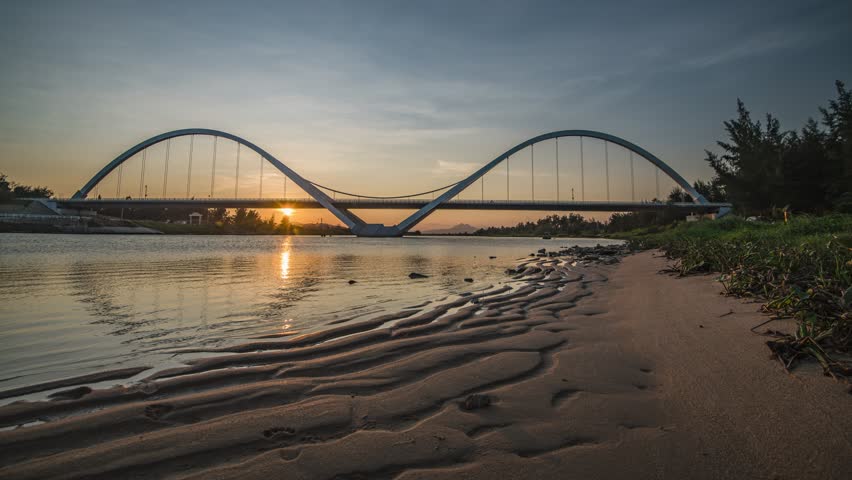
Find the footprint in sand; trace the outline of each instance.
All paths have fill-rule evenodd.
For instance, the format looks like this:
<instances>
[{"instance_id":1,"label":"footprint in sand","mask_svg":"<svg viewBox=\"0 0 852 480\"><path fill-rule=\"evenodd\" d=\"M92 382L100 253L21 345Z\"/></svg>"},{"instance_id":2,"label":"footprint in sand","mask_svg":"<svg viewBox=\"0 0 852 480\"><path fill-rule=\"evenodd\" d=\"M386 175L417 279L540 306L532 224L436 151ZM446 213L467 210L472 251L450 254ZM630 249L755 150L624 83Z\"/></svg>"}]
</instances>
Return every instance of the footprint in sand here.
<instances>
[{"instance_id":1,"label":"footprint in sand","mask_svg":"<svg viewBox=\"0 0 852 480\"><path fill-rule=\"evenodd\" d=\"M300 454L302 450L290 449L279 449L279 456L283 459L281 460L290 461L295 460Z\"/></svg>"}]
</instances>

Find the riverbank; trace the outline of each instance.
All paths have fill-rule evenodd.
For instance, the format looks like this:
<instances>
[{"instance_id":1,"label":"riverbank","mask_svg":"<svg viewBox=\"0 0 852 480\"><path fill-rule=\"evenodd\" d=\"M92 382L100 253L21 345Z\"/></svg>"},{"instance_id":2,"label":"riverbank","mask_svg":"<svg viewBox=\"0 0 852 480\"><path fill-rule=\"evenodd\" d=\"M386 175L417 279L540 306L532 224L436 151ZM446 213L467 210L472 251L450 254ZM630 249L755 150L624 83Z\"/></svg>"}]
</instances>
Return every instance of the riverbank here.
<instances>
[{"instance_id":1,"label":"riverbank","mask_svg":"<svg viewBox=\"0 0 852 480\"><path fill-rule=\"evenodd\" d=\"M367 322L344 322L332 329L283 340L260 339L253 345L212 350L182 367L160 372L133 386L91 391L80 385L46 402L16 403L0 408L0 422L5 426L36 422L33 426L0 432L0 474L5 478L162 478L566 478L843 478L852 464L852 420L846 413L852 400L844 386L806 369L793 377L768 358L763 339L748 330L765 319L754 304L719 295L721 287L708 276L677 278L656 273L668 265L665 259L646 251L613 266L563 257L532 257L515 270L512 285L464 296L435 307L381 317Z\"/></svg>"},{"instance_id":2,"label":"riverbank","mask_svg":"<svg viewBox=\"0 0 852 480\"><path fill-rule=\"evenodd\" d=\"M796 322L795 328L779 331L774 324L769 325L775 338L767 343L773 353L786 368L793 369L804 357L818 360L827 375L852 378L852 224L852 215L834 214L821 217L798 216L787 221L750 221L735 217L720 220L678 224L635 231L619 236L631 242L634 248L660 248L673 260L672 269L682 275L711 272L719 273L726 294L747 298L756 298L763 302L763 309L777 318L793 318Z\"/></svg>"},{"instance_id":3,"label":"riverbank","mask_svg":"<svg viewBox=\"0 0 852 480\"><path fill-rule=\"evenodd\" d=\"M96 216L42 215L0 215L0 233L44 233L67 234L141 234L194 235L352 235L345 227L317 224L293 225L286 231L257 228L251 225L243 226L239 225L170 223L150 220L126 220L110 217Z\"/></svg>"},{"instance_id":4,"label":"riverbank","mask_svg":"<svg viewBox=\"0 0 852 480\"><path fill-rule=\"evenodd\" d=\"M22 213L12 214L0 212L0 233L29 233L52 234L137 234L146 235L163 233L155 229L114 218L101 217L48 214L40 214Z\"/></svg>"},{"instance_id":5,"label":"riverbank","mask_svg":"<svg viewBox=\"0 0 852 480\"><path fill-rule=\"evenodd\" d=\"M323 224L292 224L285 230L269 228L268 224L260 225L247 225L214 223L193 224L179 223L172 223L150 220L132 220L135 224L156 230L168 235L352 235L348 228L342 226Z\"/></svg>"}]
</instances>

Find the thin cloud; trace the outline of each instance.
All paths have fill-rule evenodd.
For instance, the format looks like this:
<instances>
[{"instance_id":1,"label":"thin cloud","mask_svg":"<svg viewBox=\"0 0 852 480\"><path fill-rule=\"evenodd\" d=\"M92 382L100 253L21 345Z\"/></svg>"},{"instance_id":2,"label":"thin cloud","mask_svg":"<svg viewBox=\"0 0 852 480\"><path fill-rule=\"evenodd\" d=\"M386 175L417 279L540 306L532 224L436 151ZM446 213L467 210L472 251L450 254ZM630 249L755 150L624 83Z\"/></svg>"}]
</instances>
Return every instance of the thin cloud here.
<instances>
[{"instance_id":1,"label":"thin cloud","mask_svg":"<svg viewBox=\"0 0 852 480\"><path fill-rule=\"evenodd\" d=\"M768 32L705 55L683 60L682 65L688 68L706 68L748 58L766 54L795 47L801 47L815 41L815 36L798 34L787 32Z\"/></svg>"},{"instance_id":2,"label":"thin cloud","mask_svg":"<svg viewBox=\"0 0 852 480\"><path fill-rule=\"evenodd\" d=\"M469 175L482 166L482 164L471 162L454 162L442 160L437 160L435 169L433 170L435 174L444 175L455 175L453 176Z\"/></svg>"}]
</instances>

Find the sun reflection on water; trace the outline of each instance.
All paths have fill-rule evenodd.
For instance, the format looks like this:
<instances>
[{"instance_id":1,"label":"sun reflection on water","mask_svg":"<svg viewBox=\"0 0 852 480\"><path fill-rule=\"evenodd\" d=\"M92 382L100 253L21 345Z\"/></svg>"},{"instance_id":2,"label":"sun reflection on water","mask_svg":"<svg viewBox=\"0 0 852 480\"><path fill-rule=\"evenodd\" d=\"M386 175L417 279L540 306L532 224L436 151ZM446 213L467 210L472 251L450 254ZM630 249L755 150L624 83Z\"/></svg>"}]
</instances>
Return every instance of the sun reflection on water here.
<instances>
[{"instance_id":1,"label":"sun reflection on water","mask_svg":"<svg viewBox=\"0 0 852 480\"><path fill-rule=\"evenodd\" d=\"M290 253L291 251L287 250L281 253L281 269L280 278L285 281L289 275Z\"/></svg>"},{"instance_id":2,"label":"sun reflection on water","mask_svg":"<svg viewBox=\"0 0 852 480\"><path fill-rule=\"evenodd\" d=\"M288 235L282 239L280 246L281 250L280 259L280 280L288 280L290 273L290 257L291 245L292 241L290 237Z\"/></svg>"}]
</instances>

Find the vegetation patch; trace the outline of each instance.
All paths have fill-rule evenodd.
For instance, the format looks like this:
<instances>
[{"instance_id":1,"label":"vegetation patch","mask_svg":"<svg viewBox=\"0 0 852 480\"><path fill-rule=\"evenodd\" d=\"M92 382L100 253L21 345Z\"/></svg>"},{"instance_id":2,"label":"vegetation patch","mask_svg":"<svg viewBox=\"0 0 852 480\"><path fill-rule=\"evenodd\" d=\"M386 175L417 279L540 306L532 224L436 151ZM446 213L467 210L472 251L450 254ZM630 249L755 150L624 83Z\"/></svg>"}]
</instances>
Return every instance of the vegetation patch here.
<instances>
[{"instance_id":1,"label":"vegetation patch","mask_svg":"<svg viewBox=\"0 0 852 480\"><path fill-rule=\"evenodd\" d=\"M812 357L819 361L828 376L852 377L852 364L849 359L852 340L852 215L835 214L821 217L800 216L789 221L750 221L736 217L635 230L618 236L629 241L632 247L639 249L658 248L674 261L672 269L681 275L709 272L718 272L726 293L740 297L754 297L764 300L763 310L777 318L794 318L797 322L797 329L790 334L770 330L764 332L775 337L766 344L788 370L802 358Z\"/></svg>"}]
</instances>

